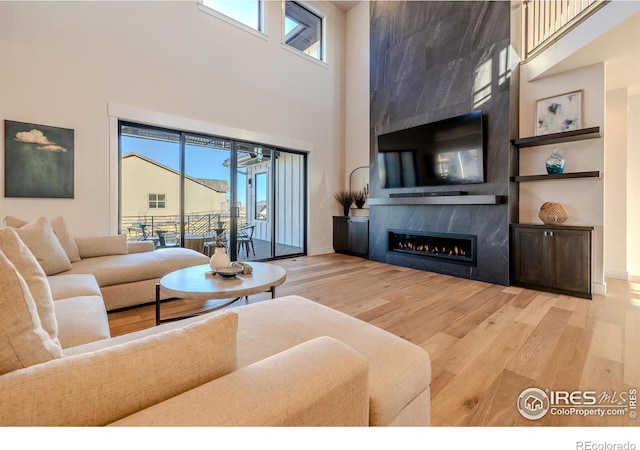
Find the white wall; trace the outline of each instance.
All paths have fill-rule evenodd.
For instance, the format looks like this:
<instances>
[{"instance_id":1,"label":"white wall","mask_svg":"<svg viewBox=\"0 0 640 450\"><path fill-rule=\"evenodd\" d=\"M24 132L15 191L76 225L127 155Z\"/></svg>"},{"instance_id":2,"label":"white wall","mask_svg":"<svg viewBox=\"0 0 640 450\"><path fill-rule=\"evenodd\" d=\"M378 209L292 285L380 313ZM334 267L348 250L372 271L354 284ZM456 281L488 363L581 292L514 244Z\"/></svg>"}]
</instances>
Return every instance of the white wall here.
<instances>
[{"instance_id":1,"label":"white wall","mask_svg":"<svg viewBox=\"0 0 640 450\"><path fill-rule=\"evenodd\" d=\"M605 184L604 256L605 270L605 276L614 278L627 279L627 200L627 88L610 91L606 92L606 124L605 145L606 149L605 166L605 171L607 175L604 180Z\"/></svg>"},{"instance_id":2,"label":"white wall","mask_svg":"<svg viewBox=\"0 0 640 450\"><path fill-rule=\"evenodd\" d=\"M370 2L364 0L347 13L346 58L346 77L345 157L344 189L349 188L349 175L356 168L369 165L370 135L370 110L369 57L370 53L369 44L369 12Z\"/></svg>"},{"instance_id":3,"label":"white wall","mask_svg":"<svg viewBox=\"0 0 640 450\"><path fill-rule=\"evenodd\" d=\"M334 188L343 184L344 120L344 65L345 13L329 2L309 2L313 7L327 15L327 64L317 63L281 48L282 6L280 2L265 2L266 38L258 37L198 9L196 2L87 2L0 2L0 81L1 119L72 128L75 132L75 199L0 199L0 213L23 217L65 215L75 236L114 233L117 222L117 159L114 154L114 115L125 110L159 125L188 124L192 131L226 130L228 137L251 136L268 139L271 145L293 144L299 149L309 151L309 254L331 252L331 216L340 210L333 202L324 207Z\"/></svg>"},{"instance_id":4,"label":"white wall","mask_svg":"<svg viewBox=\"0 0 640 450\"><path fill-rule=\"evenodd\" d=\"M627 263L628 271L630 275L640 276L640 203L637 198L640 191L640 152L640 94L636 94L628 97L628 107L627 178L628 182L627 191L629 194L627 197Z\"/></svg>"},{"instance_id":5,"label":"white wall","mask_svg":"<svg viewBox=\"0 0 640 450\"><path fill-rule=\"evenodd\" d=\"M604 179L571 179L520 183L520 197L519 214L521 223L542 223L538 217L539 208L546 201L562 202L568 212L569 217L565 224L596 226L593 236L593 273L594 293L601 294L605 293L604 276L603 230L604 220ZM529 67L526 63L521 69L520 104L520 137L534 136L535 108L536 100L576 90L583 90L583 105L582 128L599 126L605 136L605 71L604 64L598 64L530 81ZM617 175L604 172L605 139L594 139L554 145L526 148L520 150L520 175L545 174L545 160L556 145L566 160L565 172L575 172L600 170L604 177Z\"/></svg>"}]
</instances>

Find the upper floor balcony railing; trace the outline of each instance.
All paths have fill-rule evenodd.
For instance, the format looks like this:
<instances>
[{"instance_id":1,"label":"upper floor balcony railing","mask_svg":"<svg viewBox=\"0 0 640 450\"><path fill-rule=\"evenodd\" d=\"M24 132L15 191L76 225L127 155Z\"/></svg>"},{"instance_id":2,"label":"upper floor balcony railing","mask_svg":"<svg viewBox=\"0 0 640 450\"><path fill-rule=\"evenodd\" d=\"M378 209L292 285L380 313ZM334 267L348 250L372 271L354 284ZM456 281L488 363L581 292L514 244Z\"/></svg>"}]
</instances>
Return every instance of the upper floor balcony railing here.
<instances>
[{"instance_id":1,"label":"upper floor balcony railing","mask_svg":"<svg viewBox=\"0 0 640 450\"><path fill-rule=\"evenodd\" d=\"M603 6L611 0L524 0L524 26L525 58L530 59L538 54Z\"/></svg>"}]
</instances>

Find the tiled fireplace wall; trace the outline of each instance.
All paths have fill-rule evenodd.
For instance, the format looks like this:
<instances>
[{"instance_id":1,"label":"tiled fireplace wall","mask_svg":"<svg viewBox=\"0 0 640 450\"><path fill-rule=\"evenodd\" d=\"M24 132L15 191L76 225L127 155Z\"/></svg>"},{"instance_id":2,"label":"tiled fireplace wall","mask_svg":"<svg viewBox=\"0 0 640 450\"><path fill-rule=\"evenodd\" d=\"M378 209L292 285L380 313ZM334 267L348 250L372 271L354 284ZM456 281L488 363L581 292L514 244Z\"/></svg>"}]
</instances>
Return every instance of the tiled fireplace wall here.
<instances>
[{"instance_id":1,"label":"tiled fireplace wall","mask_svg":"<svg viewBox=\"0 0 640 450\"><path fill-rule=\"evenodd\" d=\"M517 155L509 141L517 135L518 69L510 70L513 61L510 34L510 2L472 2L392 1L388 2L371 2L370 30L371 142L371 198L388 198L391 194L456 190L465 190L470 194L502 196L503 202L497 205L392 205L370 206L370 256L373 260L505 285L509 284L509 222L517 222L517 186L509 180L517 168ZM483 112L486 145L485 160L486 183L473 185L406 189L379 189L376 159L377 135L478 110ZM475 265L464 265L388 252L387 239L389 229L423 232L464 234L477 236L477 261Z\"/></svg>"}]
</instances>

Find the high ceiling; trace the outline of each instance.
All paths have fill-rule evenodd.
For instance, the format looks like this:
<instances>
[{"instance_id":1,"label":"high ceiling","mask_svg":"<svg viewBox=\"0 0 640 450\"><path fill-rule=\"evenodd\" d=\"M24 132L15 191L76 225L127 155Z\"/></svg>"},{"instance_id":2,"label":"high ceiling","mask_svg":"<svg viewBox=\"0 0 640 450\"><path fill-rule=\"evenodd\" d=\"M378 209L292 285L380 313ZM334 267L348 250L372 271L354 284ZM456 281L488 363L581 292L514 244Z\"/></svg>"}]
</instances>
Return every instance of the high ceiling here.
<instances>
[{"instance_id":1,"label":"high ceiling","mask_svg":"<svg viewBox=\"0 0 640 450\"><path fill-rule=\"evenodd\" d=\"M603 62L607 64L606 90L611 90L623 88L627 88L630 94L640 93L640 47L640 13L637 13L622 23L569 57L547 72L547 75L577 68L596 63ZM362 1L333 1L334 4L344 11L348 11Z\"/></svg>"},{"instance_id":2,"label":"high ceiling","mask_svg":"<svg viewBox=\"0 0 640 450\"><path fill-rule=\"evenodd\" d=\"M357 5L361 1L333 1L334 4L344 11L348 11Z\"/></svg>"},{"instance_id":3,"label":"high ceiling","mask_svg":"<svg viewBox=\"0 0 640 450\"><path fill-rule=\"evenodd\" d=\"M553 68L548 74L565 71L593 64L604 62L607 66L606 88L608 91L623 88L628 88L630 94L640 93L640 35L640 13L636 13L621 23L570 56Z\"/></svg>"}]
</instances>

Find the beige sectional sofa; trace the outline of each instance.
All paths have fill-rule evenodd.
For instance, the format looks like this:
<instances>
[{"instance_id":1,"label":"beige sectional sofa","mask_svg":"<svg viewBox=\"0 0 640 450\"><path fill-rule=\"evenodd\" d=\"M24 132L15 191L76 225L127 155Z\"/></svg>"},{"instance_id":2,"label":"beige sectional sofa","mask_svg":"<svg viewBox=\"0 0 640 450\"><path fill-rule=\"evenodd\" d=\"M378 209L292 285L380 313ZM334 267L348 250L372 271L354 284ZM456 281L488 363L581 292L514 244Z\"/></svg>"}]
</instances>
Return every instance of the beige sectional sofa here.
<instances>
[{"instance_id":1,"label":"beige sectional sofa","mask_svg":"<svg viewBox=\"0 0 640 450\"><path fill-rule=\"evenodd\" d=\"M182 248L170 248L156 249L152 241L139 241L129 242L125 235L104 236L77 238L72 237L63 218L57 217L50 220L43 217L35 219L30 222L9 216L4 216L0 224L14 228L42 266L45 273L53 278L62 277L62 279L53 281L57 284L64 283L65 277L71 274L90 274L94 275L100 289L107 311L140 305L155 301L155 286L161 277L173 271L195 265L206 264L210 258L194 250Z\"/></svg>"},{"instance_id":2,"label":"beige sectional sofa","mask_svg":"<svg viewBox=\"0 0 640 450\"><path fill-rule=\"evenodd\" d=\"M284 297L199 316L116 337L109 337L108 319L97 280L90 274L67 274L48 277L14 231L0 228L0 307L4 313L0 318L0 426L101 426L337 426L392 425L423 426L429 424L430 387L430 363L428 354L422 349L384 330L296 295Z\"/></svg>"},{"instance_id":3,"label":"beige sectional sofa","mask_svg":"<svg viewBox=\"0 0 640 450\"><path fill-rule=\"evenodd\" d=\"M130 242L126 243L128 249L127 253L96 256L83 258L79 261L72 263L71 269L52 276L52 278L63 277L72 274L90 274L94 275L101 290L105 306L108 311L139 305L155 301L155 286L163 276L173 271L186 267L208 263L209 258L194 250L183 248L166 248L154 249L153 242ZM104 237L86 238L85 245L105 239Z\"/></svg>"}]
</instances>

